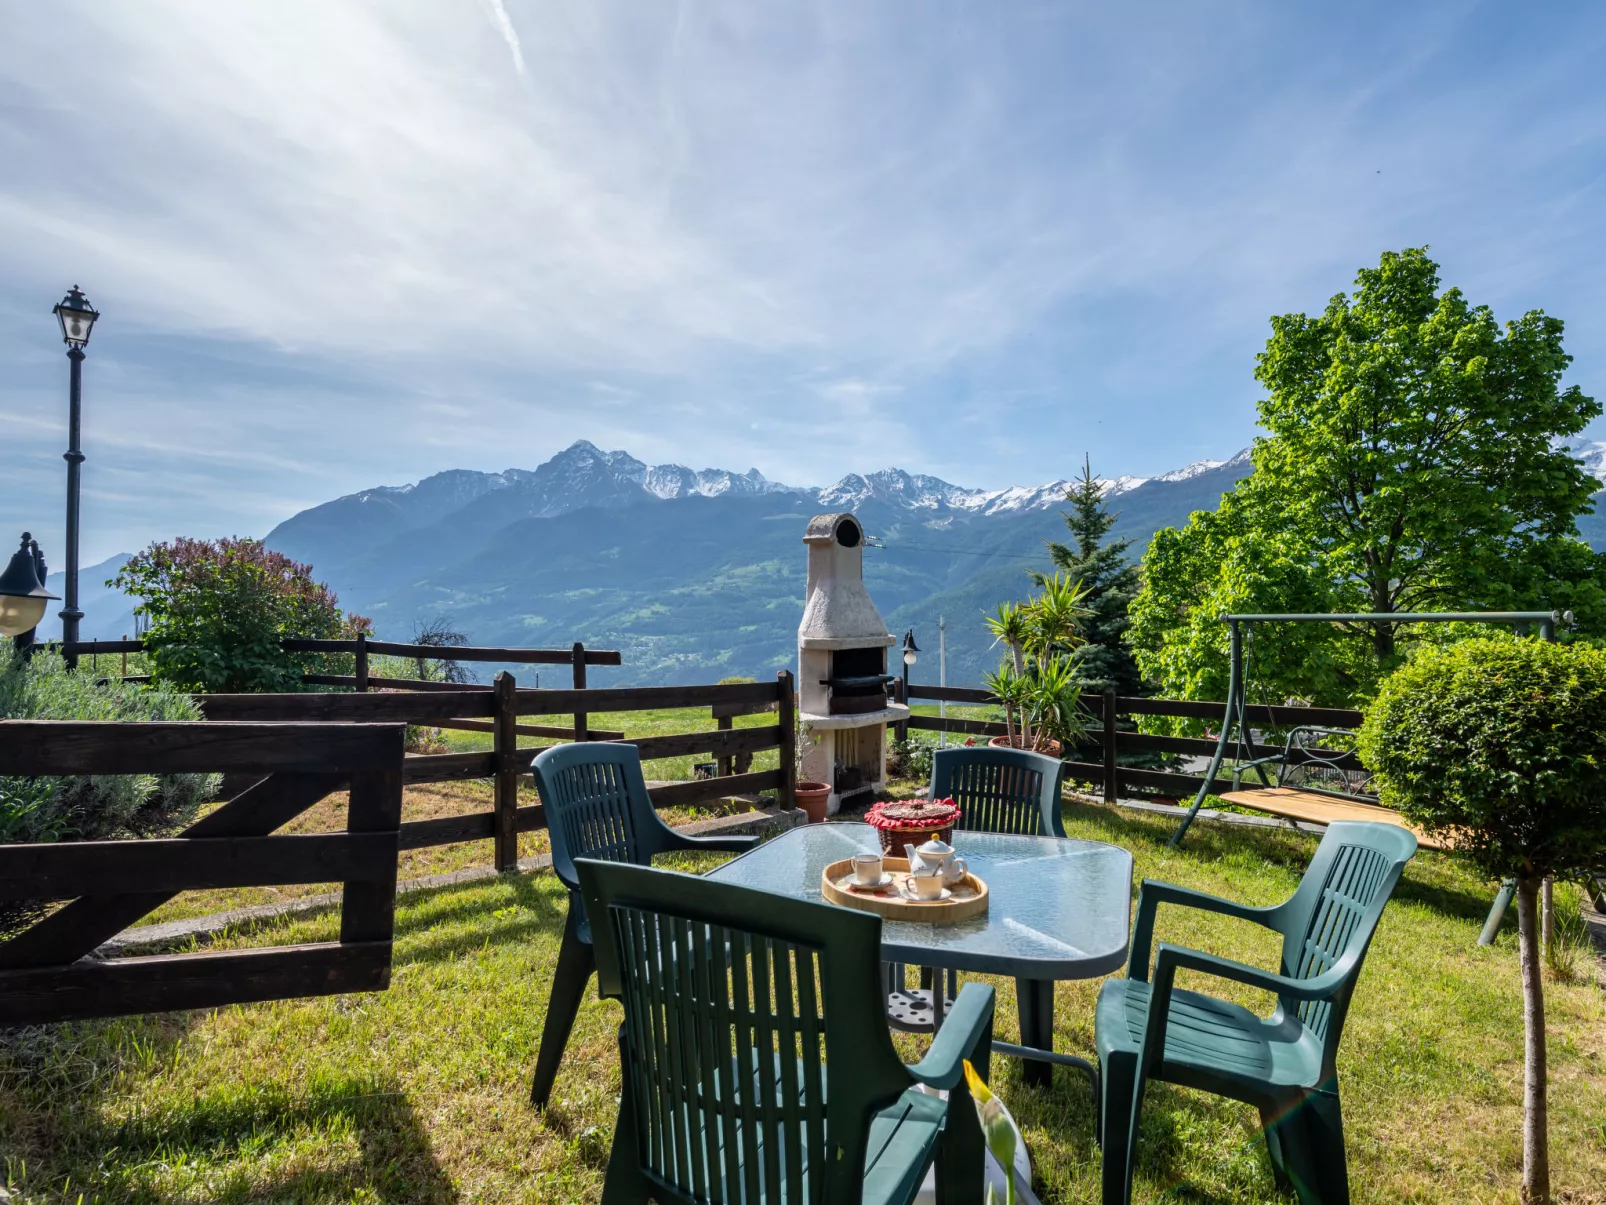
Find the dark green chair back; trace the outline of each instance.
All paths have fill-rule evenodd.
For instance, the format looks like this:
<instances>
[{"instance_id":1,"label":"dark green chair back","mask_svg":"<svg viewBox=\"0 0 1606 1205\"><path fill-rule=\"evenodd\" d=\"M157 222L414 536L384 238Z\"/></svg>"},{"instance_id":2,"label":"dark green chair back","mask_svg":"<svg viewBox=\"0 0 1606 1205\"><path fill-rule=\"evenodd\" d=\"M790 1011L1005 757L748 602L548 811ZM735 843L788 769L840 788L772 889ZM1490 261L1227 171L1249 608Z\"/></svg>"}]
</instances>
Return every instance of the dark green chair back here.
<instances>
[{"instance_id":1,"label":"dark green chair back","mask_svg":"<svg viewBox=\"0 0 1606 1205\"><path fill-rule=\"evenodd\" d=\"M1030 751L985 746L952 748L934 752L930 794L931 799L953 798L962 811L956 828L973 831L1064 837L1060 797L1064 766L1058 759Z\"/></svg>"},{"instance_id":2,"label":"dark green chair back","mask_svg":"<svg viewBox=\"0 0 1606 1205\"><path fill-rule=\"evenodd\" d=\"M1414 836L1402 827L1373 823L1338 822L1330 825L1294 895L1285 902L1275 927L1284 937L1280 973L1294 980L1312 980L1342 965L1348 973L1326 999L1300 1001L1280 996L1283 1014L1296 1017L1324 1044L1323 1077L1333 1075L1337 1049L1349 1003L1368 948L1385 906L1417 846Z\"/></svg>"},{"instance_id":3,"label":"dark green chair back","mask_svg":"<svg viewBox=\"0 0 1606 1205\"><path fill-rule=\"evenodd\" d=\"M654 855L676 849L686 843L658 817L648 794L635 745L597 742L579 742L547 748L535 758L531 770L548 821L554 872L572 891L579 886L573 862L579 857L648 865Z\"/></svg>"},{"instance_id":4,"label":"dark green chair back","mask_svg":"<svg viewBox=\"0 0 1606 1205\"><path fill-rule=\"evenodd\" d=\"M668 1201L850 1204L859 1201L872 1117L909 1090L911 1080L891 1041L880 1000L880 917L671 872L584 860L577 865L589 913L597 925L595 945L600 992L624 1005L621 1045L623 1097L614 1158L625 1157L618 1144L631 1143L642 1174Z\"/></svg>"}]
</instances>

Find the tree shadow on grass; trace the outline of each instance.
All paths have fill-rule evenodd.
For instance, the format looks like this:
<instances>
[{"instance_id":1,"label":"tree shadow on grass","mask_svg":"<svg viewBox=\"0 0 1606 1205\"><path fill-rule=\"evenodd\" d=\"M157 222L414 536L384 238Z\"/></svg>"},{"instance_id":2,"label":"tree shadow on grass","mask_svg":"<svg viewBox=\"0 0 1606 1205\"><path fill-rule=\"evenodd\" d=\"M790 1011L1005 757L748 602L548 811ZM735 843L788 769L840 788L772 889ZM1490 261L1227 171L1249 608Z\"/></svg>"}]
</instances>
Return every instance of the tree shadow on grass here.
<instances>
[{"instance_id":1,"label":"tree shadow on grass","mask_svg":"<svg viewBox=\"0 0 1606 1205\"><path fill-rule=\"evenodd\" d=\"M227 1202L267 1202L347 1199L362 1193L365 1200L426 1205L457 1201L457 1191L432 1154L427 1135L407 1096L388 1078L366 1077L325 1080L296 1095L277 1084L229 1084L176 1108L103 1128L90 1139L104 1152L99 1171L110 1176L118 1200L158 1202L168 1199L163 1191L139 1183L139 1171L153 1165L186 1159L199 1164L225 1164L233 1158L251 1159L281 1143L304 1140L309 1134L327 1136L332 1143L349 1134L358 1150L356 1159L343 1167L302 1168L269 1182L256 1181L242 1168L215 1199Z\"/></svg>"}]
</instances>

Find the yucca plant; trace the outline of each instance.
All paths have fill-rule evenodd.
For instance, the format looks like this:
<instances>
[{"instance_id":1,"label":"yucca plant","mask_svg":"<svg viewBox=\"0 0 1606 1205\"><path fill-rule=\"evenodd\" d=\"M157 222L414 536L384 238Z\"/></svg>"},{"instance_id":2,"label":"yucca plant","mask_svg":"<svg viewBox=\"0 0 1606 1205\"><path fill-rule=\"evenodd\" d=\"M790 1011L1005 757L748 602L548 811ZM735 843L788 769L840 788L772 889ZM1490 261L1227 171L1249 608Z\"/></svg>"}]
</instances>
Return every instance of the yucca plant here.
<instances>
[{"instance_id":1,"label":"yucca plant","mask_svg":"<svg viewBox=\"0 0 1606 1205\"><path fill-rule=\"evenodd\" d=\"M1085 729L1072 655L1081 642L1081 622L1090 613L1083 604L1086 592L1080 584L1058 573L1041 579L1041 593L1023 602L1000 603L994 614L985 618L989 630L1008 651L1008 659L983 680L1004 707L1007 739L1011 745L1046 753L1057 740L1063 748L1079 740Z\"/></svg>"}]
</instances>

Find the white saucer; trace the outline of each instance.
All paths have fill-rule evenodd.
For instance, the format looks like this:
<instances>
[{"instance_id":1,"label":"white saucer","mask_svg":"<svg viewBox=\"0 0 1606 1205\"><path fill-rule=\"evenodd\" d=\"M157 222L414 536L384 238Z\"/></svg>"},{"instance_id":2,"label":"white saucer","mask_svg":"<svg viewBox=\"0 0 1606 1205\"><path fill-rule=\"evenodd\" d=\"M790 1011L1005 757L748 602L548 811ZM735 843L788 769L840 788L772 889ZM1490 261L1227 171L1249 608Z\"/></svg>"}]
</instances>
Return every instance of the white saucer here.
<instances>
[{"instance_id":1,"label":"white saucer","mask_svg":"<svg viewBox=\"0 0 1606 1205\"><path fill-rule=\"evenodd\" d=\"M952 898L952 892L947 888L943 888L939 896L933 897L920 897L906 887L900 888L899 894L906 900L912 902L940 902Z\"/></svg>"},{"instance_id":2,"label":"white saucer","mask_svg":"<svg viewBox=\"0 0 1606 1205\"><path fill-rule=\"evenodd\" d=\"M850 873L840 885L851 889L876 890L883 888L892 883L894 877L889 873L884 872L878 881L869 883L862 882L855 876Z\"/></svg>"}]
</instances>

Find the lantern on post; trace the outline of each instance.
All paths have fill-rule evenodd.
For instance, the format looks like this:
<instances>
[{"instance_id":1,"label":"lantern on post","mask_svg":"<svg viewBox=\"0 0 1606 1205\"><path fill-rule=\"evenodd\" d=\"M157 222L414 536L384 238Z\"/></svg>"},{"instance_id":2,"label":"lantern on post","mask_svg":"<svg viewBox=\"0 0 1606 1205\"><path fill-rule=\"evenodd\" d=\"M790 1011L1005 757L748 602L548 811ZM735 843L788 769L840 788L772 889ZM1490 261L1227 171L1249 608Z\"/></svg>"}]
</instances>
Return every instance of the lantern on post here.
<instances>
[{"instance_id":1,"label":"lantern on post","mask_svg":"<svg viewBox=\"0 0 1606 1205\"><path fill-rule=\"evenodd\" d=\"M44 586L47 570L42 554L29 532L23 532L19 550L13 554L4 573L0 573L0 635L15 637L19 651L33 644L33 632L44 615L47 601L58 598Z\"/></svg>"}]
</instances>

